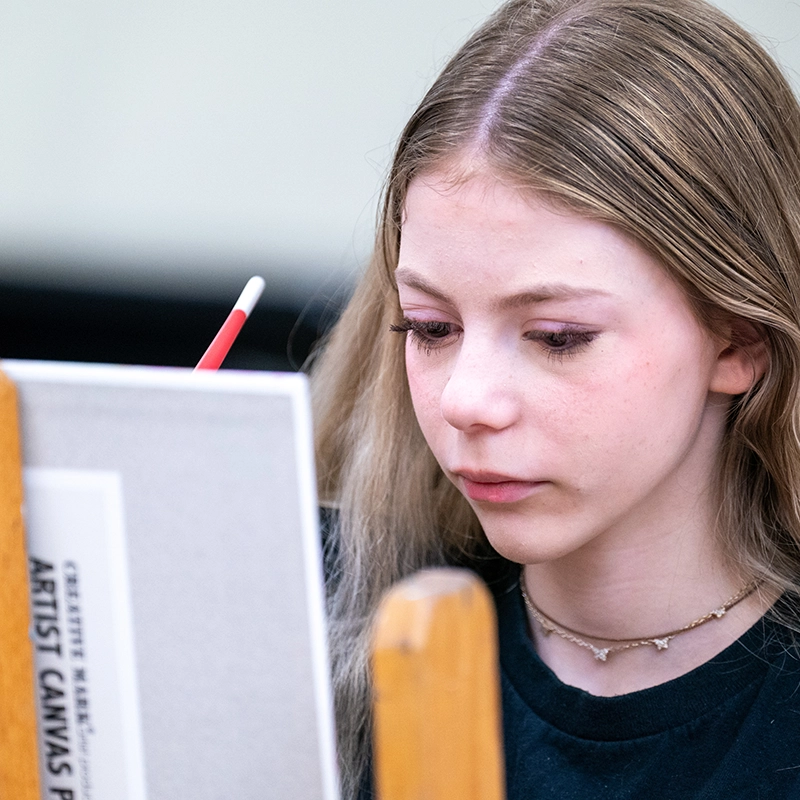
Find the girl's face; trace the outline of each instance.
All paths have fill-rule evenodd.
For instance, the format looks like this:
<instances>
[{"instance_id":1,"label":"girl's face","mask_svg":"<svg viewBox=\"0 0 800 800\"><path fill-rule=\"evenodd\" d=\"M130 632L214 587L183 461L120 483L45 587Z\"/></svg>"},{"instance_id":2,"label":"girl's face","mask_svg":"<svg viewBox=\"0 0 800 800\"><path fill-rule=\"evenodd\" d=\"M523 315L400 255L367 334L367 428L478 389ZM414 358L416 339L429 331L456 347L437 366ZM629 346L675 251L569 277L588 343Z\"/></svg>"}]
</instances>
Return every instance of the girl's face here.
<instances>
[{"instance_id":1,"label":"girl's face","mask_svg":"<svg viewBox=\"0 0 800 800\"><path fill-rule=\"evenodd\" d=\"M612 227L553 208L484 174L455 185L442 173L415 178L409 189L396 276L407 335L406 362L411 396L422 432L446 475L469 501L496 550L520 563L537 563L565 556L593 542L679 527L708 507L712 472L724 425L727 398L712 391L719 355L723 348L697 321L680 289L647 251Z\"/></svg>"}]
</instances>

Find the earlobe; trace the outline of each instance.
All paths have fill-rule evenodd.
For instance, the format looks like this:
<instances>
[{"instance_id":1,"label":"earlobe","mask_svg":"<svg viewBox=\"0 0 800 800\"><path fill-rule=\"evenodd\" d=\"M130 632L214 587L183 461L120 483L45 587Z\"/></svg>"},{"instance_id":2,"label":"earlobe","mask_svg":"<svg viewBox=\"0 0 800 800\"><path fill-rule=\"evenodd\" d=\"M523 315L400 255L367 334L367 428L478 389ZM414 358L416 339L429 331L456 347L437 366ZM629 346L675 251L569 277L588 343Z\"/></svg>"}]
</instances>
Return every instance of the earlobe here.
<instances>
[{"instance_id":1,"label":"earlobe","mask_svg":"<svg viewBox=\"0 0 800 800\"><path fill-rule=\"evenodd\" d=\"M754 324L745 320L737 319L730 324L728 340L721 344L710 386L710 391L730 395L738 395L747 392L763 377L769 362L769 349L762 331Z\"/></svg>"}]
</instances>

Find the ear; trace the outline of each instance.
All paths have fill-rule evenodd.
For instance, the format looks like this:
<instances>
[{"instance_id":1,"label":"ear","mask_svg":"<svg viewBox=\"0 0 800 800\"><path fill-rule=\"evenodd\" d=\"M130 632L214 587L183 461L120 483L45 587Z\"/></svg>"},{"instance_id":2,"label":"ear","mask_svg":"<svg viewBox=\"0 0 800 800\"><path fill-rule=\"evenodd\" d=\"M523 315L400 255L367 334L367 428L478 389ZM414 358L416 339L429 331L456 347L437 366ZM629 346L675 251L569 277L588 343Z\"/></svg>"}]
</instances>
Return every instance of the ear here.
<instances>
[{"instance_id":1,"label":"ear","mask_svg":"<svg viewBox=\"0 0 800 800\"><path fill-rule=\"evenodd\" d=\"M737 395L747 392L759 381L766 371L769 361L769 350L763 330L756 324L740 318L735 318L727 322L725 336L717 339L719 343L717 359L710 384L709 391L732 395Z\"/></svg>"}]
</instances>

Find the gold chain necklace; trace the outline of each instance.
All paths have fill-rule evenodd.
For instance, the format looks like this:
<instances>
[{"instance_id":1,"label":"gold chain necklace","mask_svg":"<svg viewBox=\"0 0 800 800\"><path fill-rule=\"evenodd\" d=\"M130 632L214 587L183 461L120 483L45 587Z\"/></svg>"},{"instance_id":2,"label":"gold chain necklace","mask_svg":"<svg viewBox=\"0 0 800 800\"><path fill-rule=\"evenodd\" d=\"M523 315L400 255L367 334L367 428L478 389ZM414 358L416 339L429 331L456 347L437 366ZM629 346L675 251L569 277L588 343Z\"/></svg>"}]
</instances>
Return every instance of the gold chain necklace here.
<instances>
[{"instance_id":1,"label":"gold chain necklace","mask_svg":"<svg viewBox=\"0 0 800 800\"><path fill-rule=\"evenodd\" d=\"M720 606L684 626L661 635L636 639L616 639L599 637L577 631L555 622L534 605L526 592L524 578L521 573L519 583L522 596L527 608L533 617L543 628L545 635L552 633L580 647L590 650L596 660L605 662L609 655L642 646L654 646L660 651L667 649L670 641L679 635L695 628L713 619L720 619L733 607L753 593L757 587L757 582L750 583ZM598 641L614 643L608 647L598 647L585 640L594 639Z\"/></svg>"}]
</instances>

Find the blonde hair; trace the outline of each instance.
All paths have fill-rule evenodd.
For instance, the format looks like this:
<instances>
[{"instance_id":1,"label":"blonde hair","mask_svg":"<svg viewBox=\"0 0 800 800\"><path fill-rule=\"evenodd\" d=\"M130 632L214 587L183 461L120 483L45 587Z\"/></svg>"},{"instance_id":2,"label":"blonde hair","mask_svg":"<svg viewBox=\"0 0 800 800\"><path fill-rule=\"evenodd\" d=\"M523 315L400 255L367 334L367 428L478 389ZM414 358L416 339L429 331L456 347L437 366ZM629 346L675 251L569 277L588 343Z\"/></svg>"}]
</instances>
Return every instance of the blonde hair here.
<instances>
[{"instance_id":1,"label":"blonde hair","mask_svg":"<svg viewBox=\"0 0 800 800\"><path fill-rule=\"evenodd\" d=\"M337 509L329 544L336 555L330 602L335 687L344 783L349 793L363 765L369 717L366 659L369 620L380 595L394 580L424 565L474 560L490 549L468 504L441 473L417 427L405 379L402 337L387 332L400 318L394 279L406 192L415 175L451 167L467 154L491 173L580 214L619 227L659 257L666 271L683 287L699 318L712 330L721 319L744 320L768 346L769 364L763 380L733 405L719 462L719 531L734 565L776 591L795 591L800 570L800 440L798 436L798 386L800 366L800 110L779 69L756 41L719 11L701 0L512 0L499 9L453 57L421 103L401 135L387 185L374 257L313 372L321 502Z\"/></svg>"}]
</instances>

